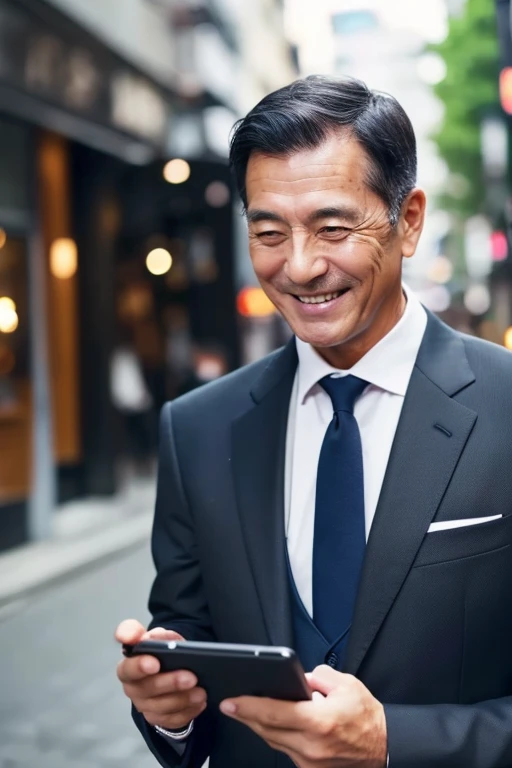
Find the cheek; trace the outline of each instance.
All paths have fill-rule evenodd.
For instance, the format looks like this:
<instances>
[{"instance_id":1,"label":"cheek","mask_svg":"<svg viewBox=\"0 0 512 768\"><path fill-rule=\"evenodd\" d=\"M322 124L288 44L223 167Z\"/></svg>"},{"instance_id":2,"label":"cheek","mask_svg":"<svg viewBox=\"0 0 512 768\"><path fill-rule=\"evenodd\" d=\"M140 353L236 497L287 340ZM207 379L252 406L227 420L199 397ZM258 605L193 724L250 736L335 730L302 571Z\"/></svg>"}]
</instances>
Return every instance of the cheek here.
<instances>
[{"instance_id":1,"label":"cheek","mask_svg":"<svg viewBox=\"0 0 512 768\"><path fill-rule=\"evenodd\" d=\"M351 275L362 280L377 276L385 270L388 259L385 251L380 243L374 238L360 234L354 234L345 241L343 252L339 254L342 260L338 265L345 269Z\"/></svg>"},{"instance_id":2,"label":"cheek","mask_svg":"<svg viewBox=\"0 0 512 768\"><path fill-rule=\"evenodd\" d=\"M270 249L270 248L263 249L257 246L250 246L250 256L253 268L256 275L261 282L266 282L272 279L280 270L282 266L283 259L277 248Z\"/></svg>"}]
</instances>

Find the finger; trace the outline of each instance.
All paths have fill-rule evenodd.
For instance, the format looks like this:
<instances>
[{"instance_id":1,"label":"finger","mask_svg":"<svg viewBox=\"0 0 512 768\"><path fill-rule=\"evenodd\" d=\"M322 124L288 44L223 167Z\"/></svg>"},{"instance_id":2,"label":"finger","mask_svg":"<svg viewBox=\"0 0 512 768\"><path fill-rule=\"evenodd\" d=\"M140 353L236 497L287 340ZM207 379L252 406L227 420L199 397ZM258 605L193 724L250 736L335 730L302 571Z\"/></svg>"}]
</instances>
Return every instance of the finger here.
<instances>
[{"instance_id":1,"label":"finger","mask_svg":"<svg viewBox=\"0 0 512 768\"><path fill-rule=\"evenodd\" d=\"M171 641L173 640L178 641L182 641L184 640L183 636L178 633L177 632L160 627L156 627L144 633L141 639L144 640L153 639Z\"/></svg>"},{"instance_id":2,"label":"finger","mask_svg":"<svg viewBox=\"0 0 512 768\"><path fill-rule=\"evenodd\" d=\"M117 675L119 680L124 684L140 681L149 676L158 674L160 670L160 663L155 657L143 655L143 656L134 657L121 660L117 666Z\"/></svg>"},{"instance_id":3,"label":"finger","mask_svg":"<svg viewBox=\"0 0 512 768\"><path fill-rule=\"evenodd\" d=\"M345 680L348 676L336 671L327 665L322 665L315 668L314 671L306 676L309 686L312 691L316 691L326 696L345 682Z\"/></svg>"},{"instance_id":4,"label":"finger","mask_svg":"<svg viewBox=\"0 0 512 768\"><path fill-rule=\"evenodd\" d=\"M206 692L202 689L194 689L193 691L179 693L147 699L132 699L135 705L143 711L152 713L156 715L173 716L191 710L202 710L206 705L207 701ZM190 716L189 720L194 718Z\"/></svg>"},{"instance_id":5,"label":"finger","mask_svg":"<svg viewBox=\"0 0 512 768\"><path fill-rule=\"evenodd\" d=\"M292 702L256 697L245 696L223 701L220 706L221 711L225 714L247 724L251 727L255 724L263 728L277 729L291 731L301 731L305 726L312 702Z\"/></svg>"},{"instance_id":6,"label":"finger","mask_svg":"<svg viewBox=\"0 0 512 768\"><path fill-rule=\"evenodd\" d=\"M144 626L139 622L133 619L129 619L120 623L117 628L115 634L115 638L119 643L132 644L139 642L146 630Z\"/></svg>"},{"instance_id":7,"label":"finger","mask_svg":"<svg viewBox=\"0 0 512 768\"><path fill-rule=\"evenodd\" d=\"M144 678L140 680L124 682L125 690L130 698L136 697L148 699L161 696L166 696L176 693L191 691L197 687L197 678L191 673L187 671L179 672L162 673Z\"/></svg>"},{"instance_id":8,"label":"finger","mask_svg":"<svg viewBox=\"0 0 512 768\"><path fill-rule=\"evenodd\" d=\"M148 711L140 710L147 721L153 726L157 725L169 730L180 730L185 728L205 710L206 704L201 707L191 708L178 713L165 715L152 713Z\"/></svg>"}]
</instances>

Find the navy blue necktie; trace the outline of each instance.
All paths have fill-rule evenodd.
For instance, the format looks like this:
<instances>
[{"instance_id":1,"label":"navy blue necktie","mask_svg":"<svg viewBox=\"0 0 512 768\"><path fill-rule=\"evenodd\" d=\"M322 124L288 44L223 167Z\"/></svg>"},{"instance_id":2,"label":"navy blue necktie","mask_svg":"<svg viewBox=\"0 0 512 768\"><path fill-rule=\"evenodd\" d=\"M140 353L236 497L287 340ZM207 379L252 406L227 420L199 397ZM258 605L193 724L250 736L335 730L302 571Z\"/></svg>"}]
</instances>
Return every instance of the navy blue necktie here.
<instances>
[{"instance_id":1,"label":"navy blue necktie","mask_svg":"<svg viewBox=\"0 0 512 768\"><path fill-rule=\"evenodd\" d=\"M358 425L353 413L354 403L369 383L350 375L345 377L324 377L319 383L329 395L333 405L334 414L325 435L319 458L316 493L313 551L313 620L326 639L333 643L350 629L366 546L365 529L363 471L361 440Z\"/></svg>"}]
</instances>

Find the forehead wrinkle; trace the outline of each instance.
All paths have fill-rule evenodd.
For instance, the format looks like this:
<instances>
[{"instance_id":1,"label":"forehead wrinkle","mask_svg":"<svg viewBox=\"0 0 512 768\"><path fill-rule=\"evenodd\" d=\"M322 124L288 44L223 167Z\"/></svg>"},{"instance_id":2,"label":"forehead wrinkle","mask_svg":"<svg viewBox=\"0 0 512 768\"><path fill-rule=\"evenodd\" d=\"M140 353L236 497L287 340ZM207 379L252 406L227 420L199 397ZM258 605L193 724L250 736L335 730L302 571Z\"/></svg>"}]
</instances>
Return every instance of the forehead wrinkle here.
<instances>
[{"instance_id":1,"label":"forehead wrinkle","mask_svg":"<svg viewBox=\"0 0 512 768\"><path fill-rule=\"evenodd\" d=\"M312 187L309 179L302 179L294 181L278 181L267 179L263 182L261 188L256 192L255 197L257 200L263 194L268 194L280 196L286 196L309 195L326 191L339 190L340 192L353 191L358 191L364 187L362 184L349 181L351 180L343 181L334 178L317 179L315 185Z\"/></svg>"},{"instance_id":2,"label":"forehead wrinkle","mask_svg":"<svg viewBox=\"0 0 512 768\"><path fill-rule=\"evenodd\" d=\"M276 196L289 197L297 197L297 193L291 190L285 190L277 192L277 191L268 189L270 190L263 190ZM302 196L313 194L321 192L326 191L326 187L320 187L322 188L317 188L310 190L302 192L301 195ZM335 187L336 189L339 187Z\"/></svg>"},{"instance_id":3,"label":"forehead wrinkle","mask_svg":"<svg viewBox=\"0 0 512 768\"><path fill-rule=\"evenodd\" d=\"M352 166L359 167L359 165L352 160L350 159L347 161L338 161L334 162L330 160L323 162L298 162L295 164L291 163L285 167L287 171L293 170L310 169L314 171L317 169L324 169L328 168L332 169L332 173L337 173L341 170L346 170L347 166Z\"/></svg>"},{"instance_id":4,"label":"forehead wrinkle","mask_svg":"<svg viewBox=\"0 0 512 768\"><path fill-rule=\"evenodd\" d=\"M280 174L262 173L255 175L248 173L247 178L247 184L262 183L270 181L279 184L296 184L302 182L306 182L315 180L319 182L328 180L337 179L340 183L344 181L346 174L340 172L339 167L334 167L331 173L323 173L323 175L313 174L310 175L306 174L298 175L297 178L289 178L281 177Z\"/></svg>"},{"instance_id":5,"label":"forehead wrinkle","mask_svg":"<svg viewBox=\"0 0 512 768\"><path fill-rule=\"evenodd\" d=\"M369 209L369 203L366 194L359 203L340 190L341 194L334 196L322 197L313 205L307 200L310 195L316 192L324 192L325 188L306 191L299 196L283 190L276 191L264 190L251 200L247 213L247 219L249 223L253 223L257 220L279 220L289 224L290 217L305 221L309 225L324 218L337 218L349 221L356 227L360 228L366 225L371 226L371 222L377 212ZM286 199L286 208L282 209L278 198ZM272 195L272 199L264 198L265 191ZM292 205L293 211L289 208L288 200L293 201ZM269 216L260 215L267 212Z\"/></svg>"}]
</instances>

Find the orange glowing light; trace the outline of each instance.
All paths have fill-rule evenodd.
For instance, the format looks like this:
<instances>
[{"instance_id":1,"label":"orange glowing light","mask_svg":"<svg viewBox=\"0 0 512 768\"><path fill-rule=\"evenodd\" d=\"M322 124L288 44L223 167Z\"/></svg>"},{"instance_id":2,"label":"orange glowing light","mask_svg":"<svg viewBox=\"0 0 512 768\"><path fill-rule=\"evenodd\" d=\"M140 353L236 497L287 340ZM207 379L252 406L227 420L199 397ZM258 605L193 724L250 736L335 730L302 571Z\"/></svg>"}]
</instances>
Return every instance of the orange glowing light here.
<instances>
[{"instance_id":1,"label":"orange glowing light","mask_svg":"<svg viewBox=\"0 0 512 768\"><path fill-rule=\"evenodd\" d=\"M50 269L53 276L59 279L65 280L74 276L78 267L78 257L77 246L74 240L70 238L65 237L58 238L51 244L50 251Z\"/></svg>"},{"instance_id":2,"label":"orange glowing light","mask_svg":"<svg viewBox=\"0 0 512 768\"><path fill-rule=\"evenodd\" d=\"M276 308L261 288L255 287L245 287L239 293L237 299L237 310L242 316L249 317L265 317L270 316L276 312Z\"/></svg>"},{"instance_id":3,"label":"orange glowing light","mask_svg":"<svg viewBox=\"0 0 512 768\"><path fill-rule=\"evenodd\" d=\"M512 67L506 67L500 71L499 85L500 99L503 110L508 114L512 114Z\"/></svg>"}]
</instances>

